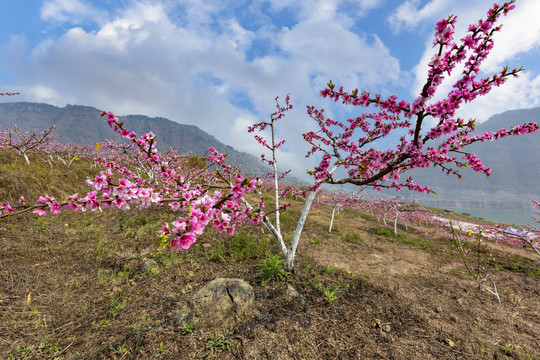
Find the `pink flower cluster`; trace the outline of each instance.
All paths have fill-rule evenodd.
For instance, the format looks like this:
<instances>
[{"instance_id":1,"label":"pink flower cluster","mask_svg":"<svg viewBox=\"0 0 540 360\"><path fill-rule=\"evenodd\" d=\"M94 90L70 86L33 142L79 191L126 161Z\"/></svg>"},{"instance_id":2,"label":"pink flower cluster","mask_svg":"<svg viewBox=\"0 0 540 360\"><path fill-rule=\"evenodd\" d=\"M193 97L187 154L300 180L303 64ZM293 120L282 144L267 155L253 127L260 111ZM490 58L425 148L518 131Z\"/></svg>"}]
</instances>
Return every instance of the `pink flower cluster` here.
<instances>
[{"instance_id":1,"label":"pink flower cluster","mask_svg":"<svg viewBox=\"0 0 540 360\"><path fill-rule=\"evenodd\" d=\"M215 165L219 168L211 172L206 169L185 169L186 157L171 151L167 153L160 153L155 146L156 136L150 132L138 138L134 132L127 130L114 114L103 112L110 127L130 143L120 145L110 142L104 143L105 147L120 153L131 154L126 157L109 154L108 158L98 158L98 164L105 168L92 178L85 180L92 189L84 197L74 194L59 202L48 196L41 196L34 205L28 205L25 199L21 199L21 205L12 206L8 203L0 204L0 217L31 211L43 217L49 212L57 215L64 207L72 211L100 210L104 207L128 210L135 204L140 210L155 205L167 204L174 211L183 212L170 224L163 226L163 233L169 235L168 243L172 249L188 249L204 231L209 224L220 230L232 234L237 226L246 221L258 223L262 217L261 213L250 209L242 203L243 198L259 184L259 180L242 177L237 169L225 163L226 157L212 148L202 161ZM138 167L129 164L133 159L147 171L145 178L137 171Z\"/></svg>"},{"instance_id":2,"label":"pink flower cluster","mask_svg":"<svg viewBox=\"0 0 540 360\"><path fill-rule=\"evenodd\" d=\"M400 189L404 187L419 192L432 191L429 187L417 185L410 176L404 181L399 181L401 173L416 168L439 167L448 174L454 174L460 177L459 169L465 166L489 176L491 169L483 164L478 157L462 149L477 141L492 141L507 136L534 133L540 126L532 122L508 129L471 135L475 125L475 120L465 121L454 116L462 103L472 101L504 83L508 77L517 77L521 69L503 68L499 73L479 79L480 68L493 46L493 35L501 29L501 25L496 25L497 20L514 8L511 1L501 5L496 4L487 12L487 17L470 26L466 35L456 43L454 39L456 17L452 16L437 23L435 27L434 45L436 51L428 65L428 76L419 96L411 104L392 95L385 99L379 94L372 95L368 92L356 89L349 93L329 82L328 87L321 91L321 95L347 105L378 108L378 112L366 113L342 123L326 117L324 111L311 106L307 107L308 115L317 122L319 130L305 133L303 138L312 146L307 156L322 153L320 163L310 173L315 180L335 184L350 184L371 186L377 189L383 187ZM452 74L458 64L464 62L464 69L450 92L440 101L431 101L444 78ZM377 150L369 145L399 129L407 130L407 134L400 139L400 143L395 149ZM348 177L338 178L328 171L336 165L345 169ZM423 126L430 117L435 125L431 129L423 130ZM433 146L425 146L428 142L443 139Z\"/></svg>"}]
</instances>

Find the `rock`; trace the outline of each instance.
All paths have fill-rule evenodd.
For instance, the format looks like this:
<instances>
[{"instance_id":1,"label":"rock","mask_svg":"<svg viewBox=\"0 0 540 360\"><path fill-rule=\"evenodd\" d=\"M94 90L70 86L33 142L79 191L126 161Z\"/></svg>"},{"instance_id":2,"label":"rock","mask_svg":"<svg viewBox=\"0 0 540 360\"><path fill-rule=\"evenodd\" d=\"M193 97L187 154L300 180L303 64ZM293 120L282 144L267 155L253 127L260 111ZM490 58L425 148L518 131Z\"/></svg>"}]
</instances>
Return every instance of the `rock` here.
<instances>
[{"instance_id":1,"label":"rock","mask_svg":"<svg viewBox=\"0 0 540 360\"><path fill-rule=\"evenodd\" d=\"M287 284L287 289L285 293L286 297L286 299L288 299L290 304L297 310L304 309L307 303L306 299L293 287L289 284Z\"/></svg>"},{"instance_id":2,"label":"rock","mask_svg":"<svg viewBox=\"0 0 540 360\"><path fill-rule=\"evenodd\" d=\"M446 339L445 337L444 342L452 348L456 347L456 346L455 342L447 338Z\"/></svg>"},{"instance_id":3,"label":"rock","mask_svg":"<svg viewBox=\"0 0 540 360\"><path fill-rule=\"evenodd\" d=\"M286 293L287 296L293 299L298 297L301 296L296 289L289 284L287 284L287 288Z\"/></svg>"},{"instance_id":4,"label":"rock","mask_svg":"<svg viewBox=\"0 0 540 360\"><path fill-rule=\"evenodd\" d=\"M218 278L208 283L195 293L182 307L173 317L175 327L182 326L183 323L190 323L196 328L204 328L205 330L216 329L221 329L231 327L249 318L254 312L254 293L253 289L246 281L239 279Z\"/></svg>"}]
</instances>

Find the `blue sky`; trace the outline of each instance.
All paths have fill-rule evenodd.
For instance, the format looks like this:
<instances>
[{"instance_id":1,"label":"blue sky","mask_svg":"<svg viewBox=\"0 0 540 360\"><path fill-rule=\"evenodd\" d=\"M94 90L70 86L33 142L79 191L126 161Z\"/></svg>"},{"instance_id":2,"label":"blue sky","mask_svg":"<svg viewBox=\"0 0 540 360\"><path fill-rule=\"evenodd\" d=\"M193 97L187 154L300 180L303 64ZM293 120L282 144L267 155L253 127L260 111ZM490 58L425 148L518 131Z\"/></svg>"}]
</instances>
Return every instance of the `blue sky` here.
<instances>
[{"instance_id":1,"label":"blue sky","mask_svg":"<svg viewBox=\"0 0 540 360\"><path fill-rule=\"evenodd\" d=\"M321 99L318 94L329 80L349 88L396 95L408 101L414 100L425 78L426 65L433 54L431 45L434 25L438 20L451 14L458 15L457 32L459 38L469 24L484 16L492 0L295 0L152 0L28 0L0 2L0 90L23 93L16 98L0 98L0 101L37 101L55 105L78 104L92 106L120 114L141 114L166 117L177 122L196 125L237 149L256 154L261 150L246 129L253 123L267 118L274 105L273 97L290 93L295 108L280 125L278 136L289 141L280 155L284 167L294 167L298 177L308 165L301 133L313 128L313 122L305 113L306 104L324 108L338 119L355 113ZM513 109L540 106L540 0L518 0L514 11L502 20L505 25L495 39L495 47L483 68L486 74L495 72L505 65L512 67L524 66L526 71L489 95L463 107L459 116L485 121L491 115ZM440 94L451 87L444 82Z\"/></svg>"}]
</instances>

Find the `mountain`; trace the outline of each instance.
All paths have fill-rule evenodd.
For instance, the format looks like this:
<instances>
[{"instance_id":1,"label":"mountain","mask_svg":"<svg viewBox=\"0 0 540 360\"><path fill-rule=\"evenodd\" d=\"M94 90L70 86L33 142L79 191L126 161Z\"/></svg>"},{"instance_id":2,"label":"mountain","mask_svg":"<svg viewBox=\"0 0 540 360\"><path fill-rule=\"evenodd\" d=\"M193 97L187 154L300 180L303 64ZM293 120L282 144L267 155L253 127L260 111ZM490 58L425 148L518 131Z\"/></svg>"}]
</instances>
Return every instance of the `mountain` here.
<instances>
[{"instance_id":1,"label":"mountain","mask_svg":"<svg viewBox=\"0 0 540 360\"><path fill-rule=\"evenodd\" d=\"M492 142L476 143L469 146L465 150L474 153L481 159L483 164L492 168L492 173L490 178L464 167L459 172L464 176L461 180L454 176L443 173L438 169L432 168L415 170L412 175L417 183L429 186L439 194L431 194L425 198L424 203L436 207L449 207L467 209L526 210L530 209L531 199L540 199L540 131L533 134L522 135L500 139ZM477 126L475 133L480 133L488 131L495 131L532 121L540 123L540 108L534 108L508 111L493 116L485 122Z\"/></svg>"},{"instance_id":2,"label":"mountain","mask_svg":"<svg viewBox=\"0 0 540 360\"><path fill-rule=\"evenodd\" d=\"M10 103L0 103L0 129L11 128L15 123L22 130L26 131L34 128L46 129L55 124L56 130L55 134L62 136L56 141L64 143L91 144L108 139L120 141L120 136L112 131L106 122L100 115L100 110L92 107L76 105L67 105L63 108L41 103L14 102ZM150 131L157 135L159 149L177 148L180 153L191 152L202 155L206 152L209 147L214 147L218 152L228 154L228 160L230 164L241 165L242 172L247 175L264 175L270 170L256 157L244 152L237 151L232 147L223 143L194 125L187 125L178 123L165 118L152 118L141 115L130 115L118 117L129 129L140 135Z\"/></svg>"}]
</instances>

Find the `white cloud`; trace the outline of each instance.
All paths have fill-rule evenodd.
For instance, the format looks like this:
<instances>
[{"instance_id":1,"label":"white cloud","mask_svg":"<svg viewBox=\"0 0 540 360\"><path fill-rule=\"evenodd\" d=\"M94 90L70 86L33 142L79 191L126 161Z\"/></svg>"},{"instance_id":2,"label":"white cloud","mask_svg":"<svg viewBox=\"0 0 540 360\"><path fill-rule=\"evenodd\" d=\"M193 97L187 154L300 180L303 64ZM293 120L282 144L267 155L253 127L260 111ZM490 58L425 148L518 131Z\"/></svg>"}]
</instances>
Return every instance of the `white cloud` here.
<instances>
[{"instance_id":1,"label":"white cloud","mask_svg":"<svg viewBox=\"0 0 540 360\"><path fill-rule=\"evenodd\" d=\"M431 21L439 15L444 10L448 9L450 5L455 6L455 2L454 4L445 0L433 0L429 2L420 9L419 10L420 0L408 0L403 3L388 17L387 21L394 32L398 32L403 29L411 30L427 20Z\"/></svg>"},{"instance_id":2,"label":"white cloud","mask_svg":"<svg viewBox=\"0 0 540 360\"><path fill-rule=\"evenodd\" d=\"M300 177L312 162L304 158L307 148L300 133L313 129L316 124L306 115L305 104L326 107L328 116L350 116L351 109L319 97L319 92L329 80L348 89L358 88L383 93L393 93L410 85L413 99L417 95L426 75L428 62L433 52L431 38L435 22L454 12L458 17L457 38L463 34L468 24L483 16L487 9L485 0L430 1L426 3L413 0L404 1L386 21L397 30L416 30L411 36L426 44L417 66L405 74L388 41L397 39L370 26L377 20L366 16L378 6L391 6L397 2L370 0L301 0L297 1L263 0L239 4L233 0L196 0L126 1L123 8L113 9L109 15L92 6L90 1L46 0L40 14L49 27L60 24L59 31L68 24L73 25L55 37L51 35L29 50L25 36L16 36L0 49L0 65L9 71L23 93L17 100L45 102L61 106L67 103L93 106L120 114L142 113L151 116L163 116L179 122L196 125L228 144L258 156L262 149L247 132L247 125L266 119L275 108L274 96L282 98L290 92L295 109L278 123L277 137L288 141L281 151L283 168L297 168ZM505 27L496 38L491 60L485 64L486 70L520 57L538 44L540 22L535 21L534 14L540 13L537 0L520 0L515 11L503 20ZM493 113L520 107L536 106L540 98L540 77L525 72L520 79L511 80L488 96L463 107L459 115L483 120ZM448 91L450 84L443 84L441 90ZM377 142L382 149L386 142Z\"/></svg>"},{"instance_id":3,"label":"white cloud","mask_svg":"<svg viewBox=\"0 0 540 360\"><path fill-rule=\"evenodd\" d=\"M358 17L364 17L372 10L383 5L385 1L379 0L299 0L295 1L285 0L268 0L272 10L278 12L287 9L293 10L299 20L304 20L308 19L317 20L327 20L339 18L339 21L351 21L350 15L354 15Z\"/></svg>"},{"instance_id":4,"label":"white cloud","mask_svg":"<svg viewBox=\"0 0 540 360\"><path fill-rule=\"evenodd\" d=\"M519 58L520 55L528 52L534 49L540 49L540 22L538 17L540 13L540 1L529 0L527 1L520 1L516 3L516 8L510 12L508 16L502 18L503 29L494 36L495 45L488 59L484 65L486 71L496 71L507 62L512 59Z\"/></svg>"},{"instance_id":5,"label":"white cloud","mask_svg":"<svg viewBox=\"0 0 540 360\"><path fill-rule=\"evenodd\" d=\"M68 22L74 24L80 23L88 20L97 23L103 23L106 19L106 12L103 11L96 8L82 0L46 0L43 4L40 13L42 20L60 23Z\"/></svg>"},{"instance_id":6,"label":"white cloud","mask_svg":"<svg viewBox=\"0 0 540 360\"><path fill-rule=\"evenodd\" d=\"M354 87L360 83L359 78L368 81L366 85L371 86L397 80L399 73L399 61L393 57L378 37L374 36L370 39L365 35L358 35L332 21L324 22L308 20L299 23L292 29L284 29L280 35L279 40L281 48L293 57L295 63L300 62L313 69L324 69L325 73L332 74L333 78L342 82L347 82L343 85ZM373 69L380 69L374 72Z\"/></svg>"},{"instance_id":7,"label":"white cloud","mask_svg":"<svg viewBox=\"0 0 540 360\"><path fill-rule=\"evenodd\" d=\"M92 30L85 29L85 24L77 24L58 37L45 39L28 53L22 41L13 44L22 60L11 65L13 76L28 89L38 84L47 84L27 92L28 97L58 105L67 103L88 105L120 114L142 113L151 116L163 116L182 123L194 124L238 149L258 155L261 149L247 132L247 124L267 118L274 109L274 96L283 98L290 91L295 107L279 125L278 136L288 141L282 152L284 168L297 167L301 176L311 161L303 158L307 148L300 134L313 128L315 123L305 113L305 105L329 104L328 114L338 113L329 102L319 98L319 91L331 79L336 83L350 89L357 87L378 89L383 86L391 87L403 77L398 59L393 57L387 45L376 35L353 31L352 13L336 1L305 1L289 7L290 2L281 5L298 11L297 20L285 28L263 21L252 8L243 8L242 16L235 13L234 2L181 0L163 3L133 1L127 6L103 17L107 21ZM70 21L61 16L84 14L85 3L78 1L80 8L57 8L42 16L51 21ZM346 6L365 13L381 3L370 0L344 2ZM260 43L264 43L265 51L257 52ZM63 3L48 1L59 6Z\"/></svg>"},{"instance_id":8,"label":"white cloud","mask_svg":"<svg viewBox=\"0 0 540 360\"><path fill-rule=\"evenodd\" d=\"M229 19L226 23L225 28L226 32L222 35L226 40L234 49L243 48L250 46L256 35L251 31L245 29L240 25L236 19Z\"/></svg>"},{"instance_id":9,"label":"white cloud","mask_svg":"<svg viewBox=\"0 0 540 360\"><path fill-rule=\"evenodd\" d=\"M38 84L21 90L22 94L26 97L33 99L33 101L62 106L70 102L69 98L64 96L58 91L55 89L42 84Z\"/></svg>"}]
</instances>

